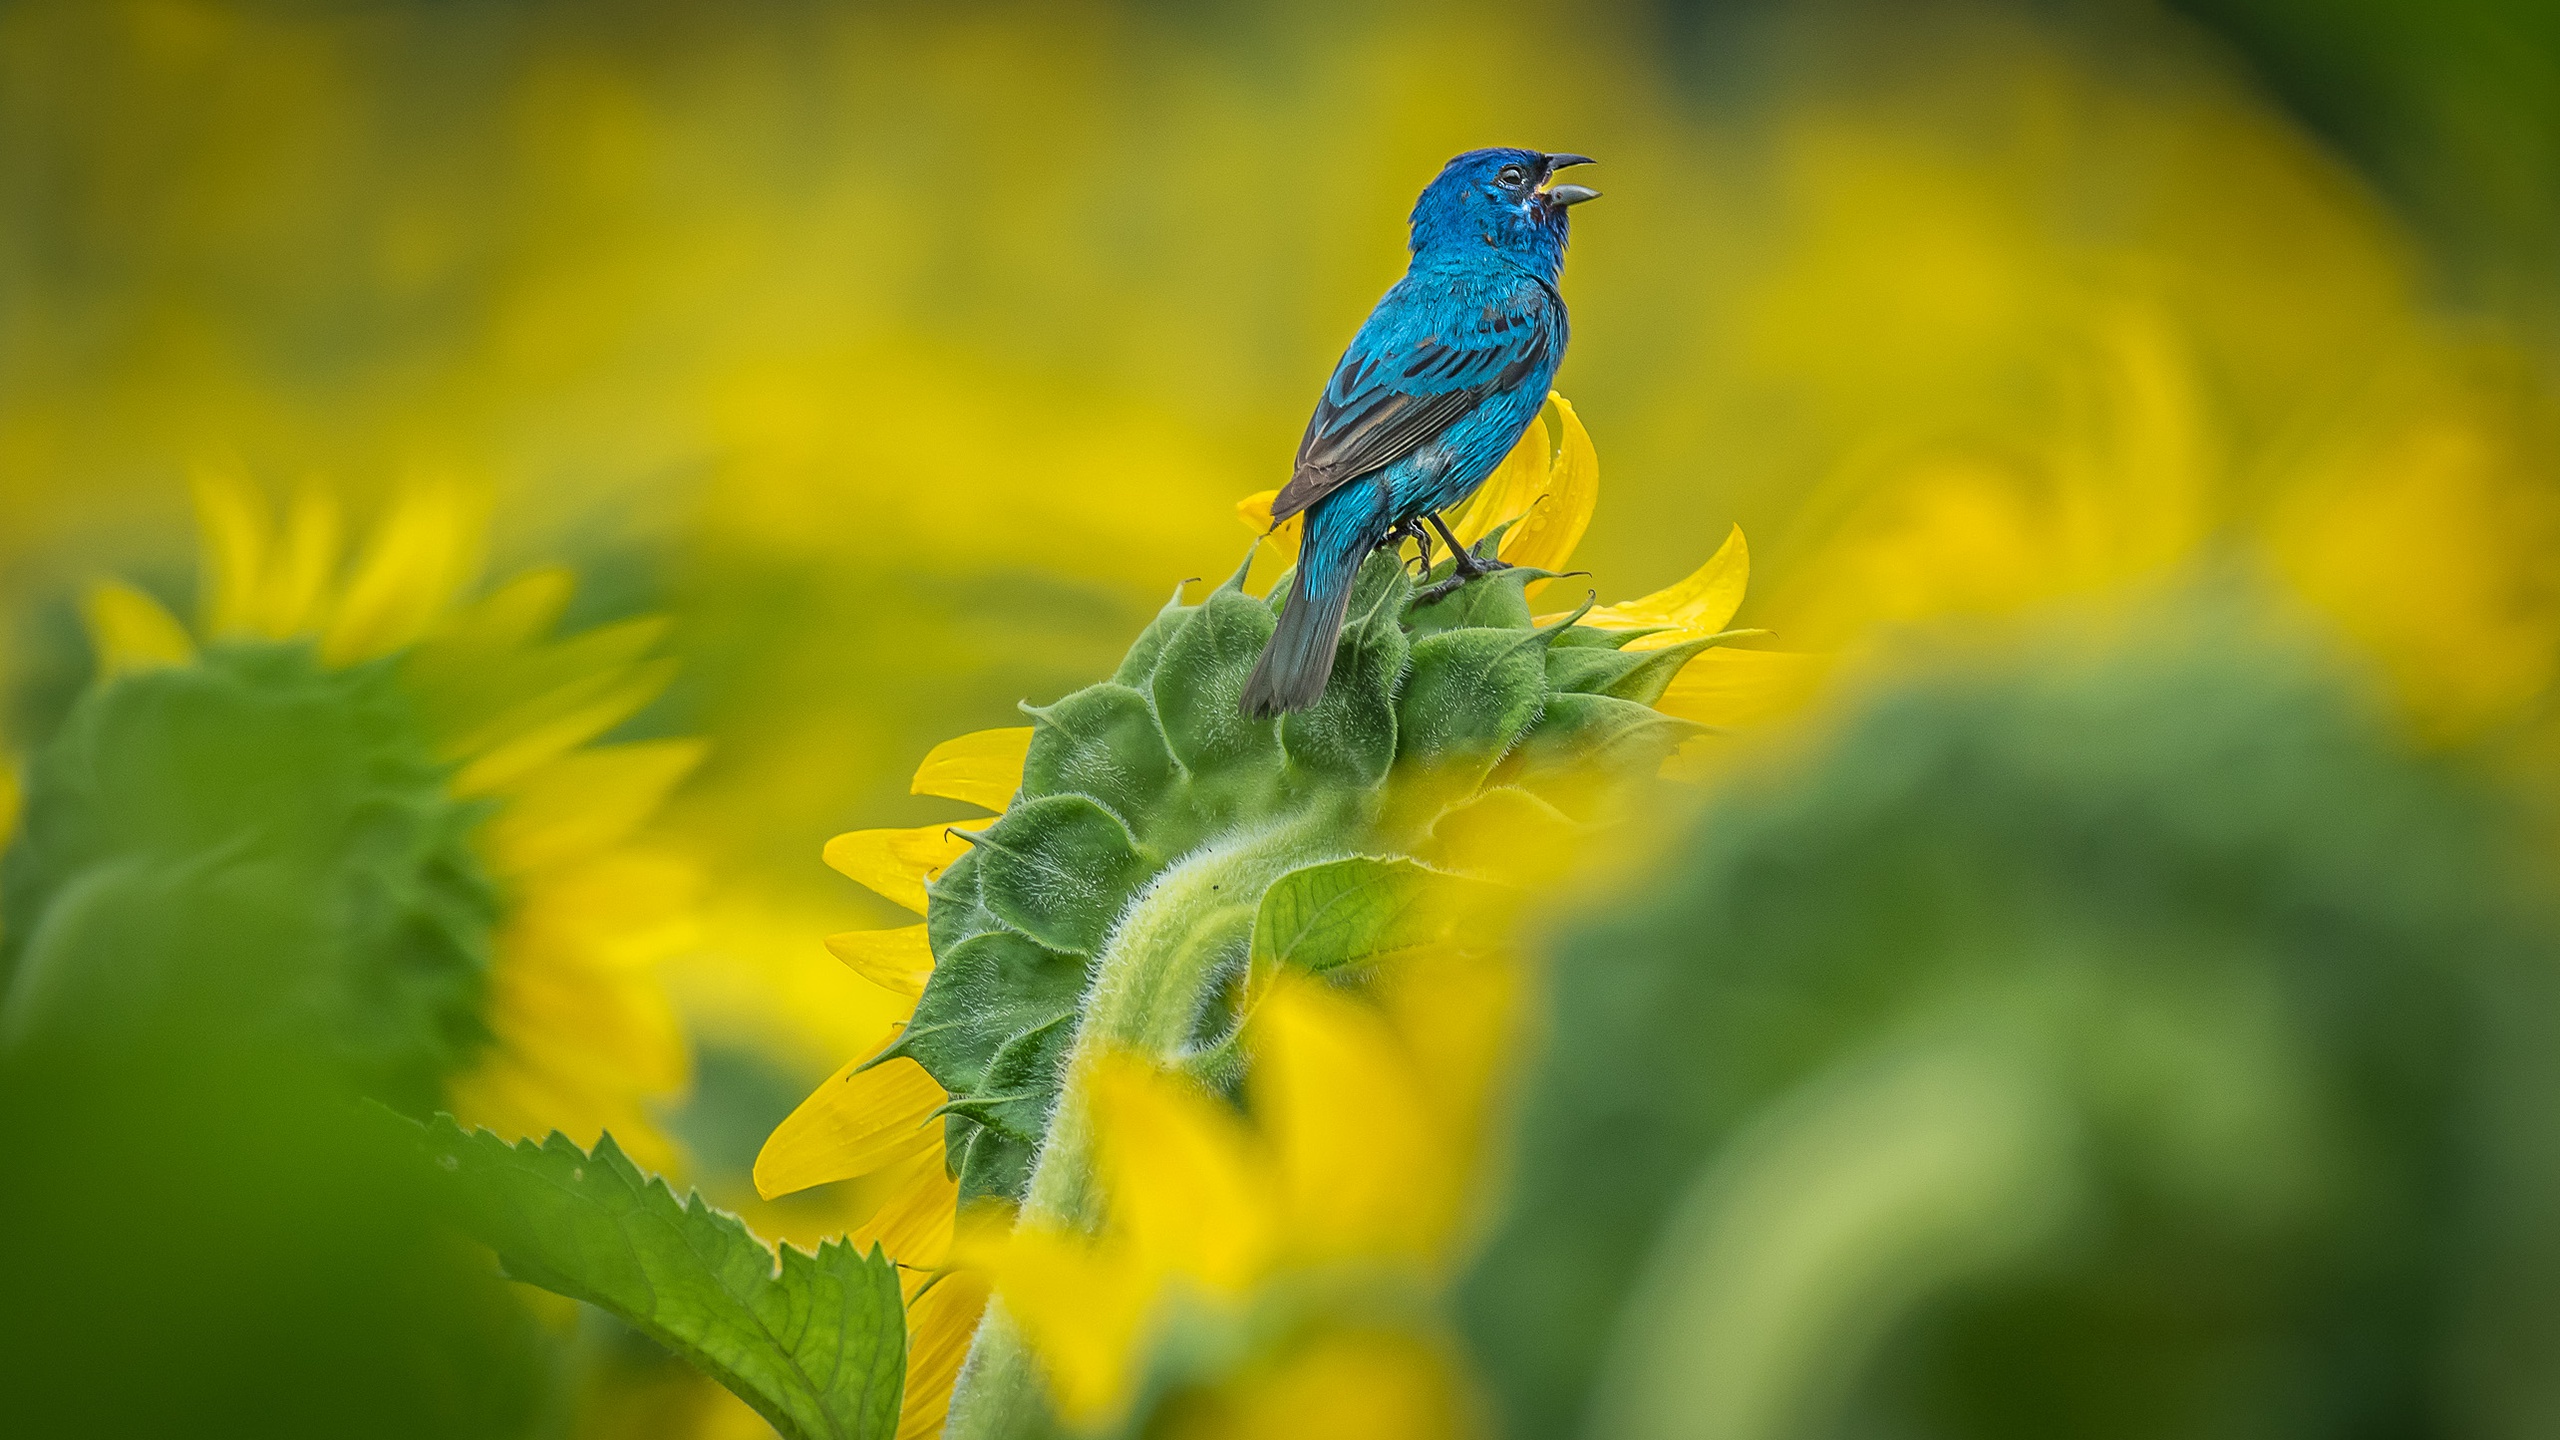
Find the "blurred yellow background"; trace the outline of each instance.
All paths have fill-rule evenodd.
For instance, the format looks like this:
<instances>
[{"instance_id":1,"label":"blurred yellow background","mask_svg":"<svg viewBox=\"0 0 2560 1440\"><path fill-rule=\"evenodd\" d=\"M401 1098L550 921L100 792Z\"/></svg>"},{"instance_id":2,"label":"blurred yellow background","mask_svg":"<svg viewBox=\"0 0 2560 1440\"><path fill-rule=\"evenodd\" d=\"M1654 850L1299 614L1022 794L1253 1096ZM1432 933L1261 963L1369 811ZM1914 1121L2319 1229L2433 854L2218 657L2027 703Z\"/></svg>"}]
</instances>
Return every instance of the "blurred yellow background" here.
<instances>
[{"instance_id":1,"label":"blurred yellow background","mask_svg":"<svg viewBox=\"0 0 2560 1440\"><path fill-rule=\"evenodd\" d=\"M2470 303L2372 178L2288 112L2224 38L2149 5L1382 5L1323 7L150 3L20 3L0 12L0 628L8 747L34 744L88 671L72 608L89 577L113 569L176 601L191 592L185 477L207 463L377 498L419 473L489 487L499 573L558 556L583 572L574 620L665 611L683 678L626 735L704 735L712 748L659 827L706 875L706 942L671 978L694 1026L701 1092L679 1134L715 1195L744 1207L754 1143L814 1081L882 1036L892 1009L818 940L893 915L817 862L829 834L946 815L904 788L924 749L1097 676L1179 578L1228 572L1250 544L1232 502L1279 481L1321 377L1378 292L1400 272L1410 197L1451 152L1510 142L1599 156L1565 279L1576 339L1560 380L1599 444L1605 499L1579 558L1614 596L1667 584L1739 522L1754 541L1754 623L1792 649L1853 649L1880 626L2138 583L2205 551L2272 567L2377 650L2432 733L2469 736L2539 715L2560 649L2560 430L2551 357L2529 319ZM859 1196L753 1215L786 1234L833 1230Z\"/></svg>"}]
</instances>

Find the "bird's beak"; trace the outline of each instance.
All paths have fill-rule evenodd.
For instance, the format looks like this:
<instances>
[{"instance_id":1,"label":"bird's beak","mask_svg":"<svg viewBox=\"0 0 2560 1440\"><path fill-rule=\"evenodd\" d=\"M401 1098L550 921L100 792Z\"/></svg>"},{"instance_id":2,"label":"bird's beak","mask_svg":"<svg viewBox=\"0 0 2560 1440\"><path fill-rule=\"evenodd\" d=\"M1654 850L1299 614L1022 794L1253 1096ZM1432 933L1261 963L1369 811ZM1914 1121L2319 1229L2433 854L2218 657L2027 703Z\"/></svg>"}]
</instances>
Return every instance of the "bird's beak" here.
<instances>
[{"instance_id":1,"label":"bird's beak","mask_svg":"<svg viewBox=\"0 0 2560 1440\"><path fill-rule=\"evenodd\" d=\"M1551 185L1541 192L1551 209L1560 210L1599 197L1599 192L1582 185ZM1547 175L1551 177L1556 171L1569 167L1596 163L1590 157L1571 153L1558 153L1545 156Z\"/></svg>"}]
</instances>

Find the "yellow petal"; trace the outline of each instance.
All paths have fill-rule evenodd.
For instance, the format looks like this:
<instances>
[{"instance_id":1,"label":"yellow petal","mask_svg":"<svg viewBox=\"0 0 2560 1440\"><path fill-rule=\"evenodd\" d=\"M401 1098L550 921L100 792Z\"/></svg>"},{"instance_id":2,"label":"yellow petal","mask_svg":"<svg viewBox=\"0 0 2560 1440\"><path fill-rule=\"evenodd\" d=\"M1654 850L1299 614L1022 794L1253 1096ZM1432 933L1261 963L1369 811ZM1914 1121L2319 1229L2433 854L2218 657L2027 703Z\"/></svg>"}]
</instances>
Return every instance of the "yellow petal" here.
<instances>
[{"instance_id":1,"label":"yellow petal","mask_svg":"<svg viewBox=\"0 0 2560 1440\"><path fill-rule=\"evenodd\" d=\"M694 945L699 922L695 909L701 882L700 870L690 859L625 844L570 865L548 867L529 875L513 877L509 925L573 938L579 949L602 963L633 972L653 971L661 961Z\"/></svg>"},{"instance_id":2,"label":"yellow petal","mask_svg":"<svg viewBox=\"0 0 2560 1440\"><path fill-rule=\"evenodd\" d=\"M1116 1253L1096 1246L1088 1236L1027 1224L1004 1239L991 1267L1004 1315L1015 1324L1040 1360L1061 1418L1082 1430L1097 1431L1127 1405L1133 1390L1137 1362L1144 1358L1137 1340L1157 1293L1155 1278Z\"/></svg>"},{"instance_id":3,"label":"yellow petal","mask_svg":"<svg viewBox=\"0 0 2560 1440\"><path fill-rule=\"evenodd\" d=\"M452 786L458 795L479 796L494 793L605 733L649 704L674 680L676 661L664 659L635 665L612 677L599 677L588 698L516 733L507 741L473 759L456 775Z\"/></svg>"},{"instance_id":4,"label":"yellow petal","mask_svg":"<svg viewBox=\"0 0 2560 1440\"><path fill-rule=\"evenodd\" d=\"M1125 1241L1137 1265L1153 1273L1181 1273L1212 1293L1237 1294L1258 1280L1269 1265L1280 1236L1267 1167L1258 1160L1251 1135L1230 1109L1187 1080L1133 1057L1111 1056L1095 1061L1086 1087L1111 1233Z\"/></svg>"},{"instance_id":5,"label":"yellow petal","mask_svg":"<svg viewBox=\"0 0 2560 1440\"><path fill-rule=\"evenodd\" d=\"M1277 489L1258 492L1238 502L1236 509L1240 520L1263 539L1261 543L1285 561L1295 557L1303 527L1303 513L1291 516L1274 529L1271 520L1271 512L1278 493Z\"/></svg>"},{"instance_id":6,"label":"yellow petal","mask_svg":"<svg viewBox=\"0 0 2560 1440\"><path fill-rule=\"evenodd\" d=\"M1278 985L1262 1002L1252 1018L1254 1065L1247 1082L1255 1113L1276 1147L1291 1239L1304 1253L1322 1258L1387 1256L1423 1260L1434 1254L1465 1177L1454 1172L1447 1137L1440 1134L1401 1046L1378 1012L1306 982Z\"/></svg>"},{"instance_id":7,"label":"yellow petal","mask_svg":"<svg viewBox=\"0 0 2560 1440\"><path fill-rule=\"evenodd\" d=\"M1822 661L1815 655L1718 647L1701 652L1680 671L1655 705L1663 713L1709 725L1726 727L1752 724L1794 708L1811 694L1822 673Z\"/></svg>"},{"instance_id":8,"label":"yellow petal","mask_svg":"<svg viewBox=\"0 0 2560 1440\"><path fill-rule=\"evenodd\" d=\"M1686 639L1722 632L1745 597L1749 576L1748 544L1738 524L1715 554L1685 580L1639 599L1594 609L1580 623L1601 628L1669 627L1679 633L1632 642L1647 649Z\"/></svg>"},{"instance_id":9,"label":"yellow petal","mask_svg":"<svg viewBox=\"0 0 2560 1440\"><path fill-rule=\"evenodd\" d=\"M706 746L695 740L662 740L597 748L561 759L512 792L484 832L484 846L492 864L501 874L518 875L595 853L626 838L656 811L672 788L700 762Z\"/></svg>"},{"instance_id":10,"label":"yellow petal","mask_svg":"<svg viewBox=\"0 0 2560 1440\"><path fill-rule=\"evenodd\" d=\"M1566 856L1582 827L1548 801L1518 787L1505 785L1485 789L1439 816L1418 856L1436 867L1504 882L1522 882L1547 872Z\"/></svg>"},{"instance_id":11,"label":"yellow petal","mask_svg":"<svg viewBox=\"0 0 2560 1440\"><path fill-rule=\"evenodd\" d=\"M1236 503L1236 513L1247 528L1259 534L1271 529L1271 516L1278 494L1277 488L1253 493Z\"/></svg>"},{"instance_id":12,"label":"yellow petal","mask_svg":"<svg viewBox=\"0 0 2560 1440\"><path fill-rule=\"evenodd\" d=\"M1552 393L1549 399L1558 412L1562 441L1548 470L1545 485L1524 516L1505 537L1499 557L1514 565L1562 571L1572 559L1596 509L1599 485L1596 452L1587 431L1569 401ZM1538 581L1527 589L1533 595L1550 582Z\"/></svg>"},{"instance_id":13,"label":"yellow petal","mask_svg":"<svg viewBox=\"0 0 2560 1440\"><path fill-rule=\"evenodd\" d=\"M792 1112L769 1136L755 1162L753 1177L758 1193L769 1200L817 1185L859 1177L941 1145L942 1128L934 1113L949 1097L917 1061L902 1056L865 1070L861 1061L846 1065Z\"/></svg>"},{"instance_id":14,"label":"yellow petal","mask_svg":"<svg viewBox=\"0 0 2560 1440\"><path fill-rule=\"evenodd\" d=\"M1473 1440L1481 1431L1472 1422L1478 1407L1462 1368L1443 1343L1428 1335L1369 1325L1335 1323L1285 1346L1270 1346L1212 1390L1197 1392L1168 1416L1166 1426L1148 1433L1164 1440L1394 1440Z\"/></svg>"},{"instance_id":15,"label":"yellow petal","mask_svg":"<svg viewBox=\"0 0 2560 1440\"><path fill-rule=\"evenodd\" d=\"M1028 726L981 730L942 742L931 750L920 765L911 785L911 793L957 800L997 812L1004 810L1020 785L1025 759L1034 731Z\"/></svg>"},{"instance_id":16,"label":"yellow petal","mask_svg":"<svg viewBox=\"0 0 2560 1440\"><path fill-rule=\"evenodd\" d=\"M920 996L935 964L924 924L898 928L842 932L825 937L826 948L856 973L887 990L910 996Z\"/></svg>"},{"instance_id":17,"label":"yellow petal","mask_svg":"<svg viewBox=\"0 0 2560 1440\"><path fill-rule=\"evenodd\" d=\"M327 585L338 565L340 536L339 512L333 498L317 488L307 487L296 494L257 596L250 628L266 638L283 639L305 634L318 626Z\"/></svg>"},{"instance_id":18,"label":"yellow petal","mask_svg":"<svg viewBox=\"0 0 2560 1440\"><path fill-rule=\"evenodd\" d=\"M489 755L573 712L589 711L610 697L635 707L653 697L660 672L633 673L665 635L669 622L653 615L600 626L558 641L481 656L476 665L457 668L458 657L427 640L409 658L421 685L434 685L427 694L447 756L458 759Z\"/></svg>"},{"instance_id":19,"label":"yellow petal","mask_svg":"<svg viewBox=\"0 0 2560 1440\"><path fill-rule=\"evenodd\" d=\"M406 488L382 521L348 585L347 593L321 643L324 664L347 665L393 653L419 639L462 590L475 568L482 526L469 500L457 485L429 480Z\"/></svg>"},{"instance_id":20,"label":"yellow petal","mask_svg":"<svg viewBox=\"0 0 2560 1440\"><path fill-rule=\"evenodd\" d=\"M957 1375L983 1314L989 1289L987 1278L973 1272L956 1272L942 1276L908 1305L908 1372L896 1440L929 1440L942 1434Z\"/></svg>"},{"instance_id":21,"label":"yellow petal","mask_svg":"<svg viewBox=\"0 0 2560 1440\"><path fill-rule=\"evenodd\" d=\"M841 834L827 841L823 854L825 864L890 900L920 915L927 910L926 884L966 852L969 843L953 834L950 825L931 825L909 829L872 829Z\"/></svg>"},{"instance_id":22,"label":"yellow petal","mask_svg":"<svg viewBox=\"0 0 2560 1440\"><path fill-rule=\"evenodd\" d=\"M14 836L23 802L22 784L15 764L0 760L0 853L4 853Z\"/></svg>"},{"instance_id":23,"label":"yellow petal","mask_svg":"<svg viewBox=\"0 0 2560 1440\"><path fill-rule=\"evenodd\" d=\"M442 619L406 662L408 676L446 708L445 692L503 688L512 697L516 687L505 683L513 652L530 645L556 624L574 590L574 578L562 567L544 567L516 577L480 599Z\"/></svg>"},{"instance_id":24,"label":"yellow petal","mask_svg":"<svg viewBox=\"0 0 2560 1440\"><path fill-rule=\"evenodd\" d=\"M848 1240L858 1252L868 1252L876 1245L895 1263L912 1270L936 1270L948 1263L953 1240L958 1197L957 1180L949 1174L941 1148L937 1146L916 1162L873 1216L849 1233Z\"/></svg>"},{"instance_id":25,"label":"yellow petal","mask_svg":"<svg viewBox=\"0 0 2560 1440\"><path fill-rule=\"evenodd\" d=\"M200 620L208 637L218 638L251 632L256 624L268 536L264 503L252 485L231 470L204 468L194 473L192 487L204 553L204 571L201 579Z\"/></svg>"},{"instance_id":26,"label":"yellow petal","mask_svg":"<svg viewBox=\"0 0 2560 1440\"><path fill-rule=\"evenodd\" d=\"M156 598L122 581L108 580L94 584L83 599L83 613L101 676L115 676L155 667L190 663L195 657L195 646L183 627Z\"/></svg>"},{"instance_id":27,"label":"yellow petal","mask_svg":"<svg viewBox=\"0 0 2560 1440\"><path fill-rule=\"evenodd\" d=\"M1551 450L1549 433L1542 415L1529 425L1509 453L1449 522L1456 539L1471 548L1501 525L1525 516L1548 487Z\"/></svg>"},{"instance_id":28,"label":"yellow petal","mask_svg":"<svg viewBox=\"0 0 2560 1440\"><path fill-rule=\"evenodd\" d=\"M1522 967L1515 955L1444 950L1410 957L1383 974L1377 992L1405 1052L1411 1057L1412 1074L1438 1134L1448 1139L1447 1153L1470 1175L1490 1124L1497 1090L1512 1071L1521 1023ZM1476 1194L1475 1186L1459 1185L1446 1196L1452 1206L1434 1222L1451 1228L1463 1217L1457 1207Z\"/></svg>"}]
</instances>

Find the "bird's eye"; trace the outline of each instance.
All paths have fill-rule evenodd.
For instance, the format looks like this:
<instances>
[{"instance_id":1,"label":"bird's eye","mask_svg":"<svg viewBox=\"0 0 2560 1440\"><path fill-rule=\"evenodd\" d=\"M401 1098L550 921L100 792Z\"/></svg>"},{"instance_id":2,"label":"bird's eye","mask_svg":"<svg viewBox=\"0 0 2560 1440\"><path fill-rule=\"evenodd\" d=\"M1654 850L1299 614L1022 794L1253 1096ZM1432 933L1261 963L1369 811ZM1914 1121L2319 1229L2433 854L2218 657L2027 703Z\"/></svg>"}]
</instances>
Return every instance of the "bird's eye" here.
<instances>
[{"instance_id":1,"label":"bird's eye","mask_svg":"<svg viewBox=\"0 0 2560 1440\"><path fill-rule=\"evenodd\" d=\"M1526 180L1526 173L1521 167L1513 165L1504 167L1499 173L1497 182L1508 188L1516 188Z\"/></svg>"}]
</instances>

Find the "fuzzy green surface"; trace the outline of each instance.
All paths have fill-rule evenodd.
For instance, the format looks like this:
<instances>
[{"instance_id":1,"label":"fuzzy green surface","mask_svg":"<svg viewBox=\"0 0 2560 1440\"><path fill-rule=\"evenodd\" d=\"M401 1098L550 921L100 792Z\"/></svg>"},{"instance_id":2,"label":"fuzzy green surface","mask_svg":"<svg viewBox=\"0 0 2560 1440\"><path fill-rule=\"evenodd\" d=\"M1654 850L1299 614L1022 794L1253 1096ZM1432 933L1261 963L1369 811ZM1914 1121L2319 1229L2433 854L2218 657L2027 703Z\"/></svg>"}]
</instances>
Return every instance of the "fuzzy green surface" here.
<instances>
[{"instance_id":1,"label":"fuzzy green surface","mask_svg":"<svg viewBox=\"0 0 2560 1440\"><path fill-rule=\"evenodd\" d=\"M1213 1072L1234 1019L1230 1000L1256 948L1257 923L1273 887L1302 906L1321 866L1430 855L1442 816L1495 790L1548 810L1575 802L1565 780L1597 758L1647 776L1695 728L1649 708L1696 646L1630 654L1616 634L1533 624L1522 590L1544 572L1516 569L1475 582L1438 604L1414 605L1414 583L1394 557L1381 554L1359 576L1330 689L1315 708L1270 722L1240 714L1237 697L1274 624L1274 606L1229 581L1196 605L1172 604L1147 627L1112 678L1038 709L1019 796L932 887L927 923L937 966L894 1053L915 1056L951 1094L947 1149L967 1200L1033 1197L1032 1166L1058 1112L1060 1079L1070 1051L1098 1018L1107 1039ZM1302 938L1291 954L1319 968L1342 957ZM1423 886L1441 875L1417 863L1396 877Z\"/></svg>"}]
</instances>

